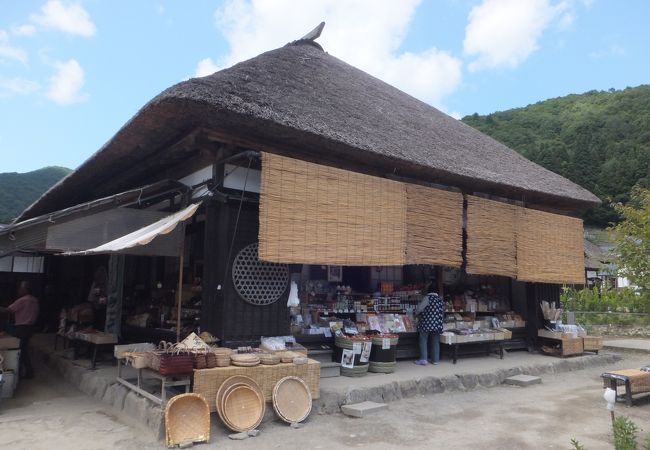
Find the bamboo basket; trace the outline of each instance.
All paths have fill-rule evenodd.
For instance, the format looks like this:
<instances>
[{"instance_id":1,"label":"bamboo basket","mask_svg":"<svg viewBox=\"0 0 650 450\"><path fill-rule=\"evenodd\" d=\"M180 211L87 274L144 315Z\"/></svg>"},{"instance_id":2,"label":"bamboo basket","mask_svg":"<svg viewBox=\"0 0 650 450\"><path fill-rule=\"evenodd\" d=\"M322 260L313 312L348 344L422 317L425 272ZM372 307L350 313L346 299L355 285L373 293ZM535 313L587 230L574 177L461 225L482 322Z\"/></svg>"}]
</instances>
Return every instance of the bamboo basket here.
<instances>
[{"instance_id":1,"label":"bamboo basket","mask_svg":"<svg viewBox=\"0 0 650 450\"><path fill-rule=\"evenodd\" d=\"M265 401L271 401L274 387L279 380L287 376L296 376L302 379L309 387L313 399L318 399L320 395L320 362L310 359L307 364L301 365L282 363L274 365L260 365L252 367L241 367L233 366L199 370L194 370L193 392L202 394L205 398L216 399L217 392L220 386L229 378L236 375L243 375L251 378L259 385L263 394ZM210 402L211 411L216 411L216 403Z\"/></svg>"},{"instance_id":2,"label":"bamboo basket","mask_svg":"<svg viewBox=\"0 0 650 450\"><path fill-rule=\"evenodd\" d=\"M124 357L133 368L138 369L142 369L150 367L151 363L151 352L142 352L134 351L132 352L125 352L123 355Z\"/></svg>"},{"instance_id":3,"label":"bamboo basket","mask_svg":"<svg viewBox=\"0 0 650 450\"><path fill-rule=\"evenodd\" d=\"M200 442L208 442L210 435L210 409L208 403L202 395L193 393L186 393L172 397L168 402L165 409L166 442L168 447L189 443Z\"/></svg>"},{"instance_id":4,"label":"bamboo basket","mask_svg":"<svg viewBox=\"0 0 650 450\"><path fill-rule=\"evenodd\" d=\"M584 336L583 341L584 351L600 351L603 347L603 338L594 336Z\"/></svg>"},{"instance_id":5,"label":"bamboo basket","mask_svg":"<svg viewBox=\"0 0 650 450\"><path fill-rule=\"evenodd\" d=\"M277 415L284 421L288 423L303 422L309 415L312 408L312 400L309 388L302 379L292 376L281 379L275 386L273 392L273 407Z\"/></svg>"},{"instance_id":6,"label":"bamboo basket","mask_svg":"<svg viewBox=\"0 0 650 450\"><path fill-rule=\"evenodd\" d=\"M257 427L261 422L264 416L265 408L265 402L261 394L252 387L246 384L238 384L231 387L224 395L221 405L221 414L224 419L224 423L231 429L238 432L248 431Z\"/></svg>"}]
</instances>

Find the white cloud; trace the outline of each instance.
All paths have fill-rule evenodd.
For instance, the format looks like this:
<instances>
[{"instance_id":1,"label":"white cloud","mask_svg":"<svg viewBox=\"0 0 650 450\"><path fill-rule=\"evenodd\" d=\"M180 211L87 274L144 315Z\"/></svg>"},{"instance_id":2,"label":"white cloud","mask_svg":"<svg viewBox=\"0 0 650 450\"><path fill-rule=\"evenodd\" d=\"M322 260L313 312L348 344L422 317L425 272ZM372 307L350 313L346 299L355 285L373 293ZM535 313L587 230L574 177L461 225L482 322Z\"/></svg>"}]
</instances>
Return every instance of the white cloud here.
<instances>
[{"instance_id":1,"label":"white cloud","mask_svg":"<svg viewBox=\"0 0 650 450\"><path fill-rule=\"evenodd\" d=\"M34 23L43 27L81 36L88 37L92 36L96 33L96 28L87 11L79 3L65 3L59 0L48 0L41 8L40 13L31 15L30 20Z\"/></svg>"},{"instance_id":2,"label":"white cloud","mask_svg":"<svg viewBox=\"0 0 650 450\"><path fill-rule=\"evenodd\" d=\"M590 52L589 57L593 59L600 59L614 56L615 57L622 56L626 54L625 48L618 44L614 43L595 51Z\"/></svg>"},{"instance_id":3,"label":"white cloud","mask_svg":"<svg viewBox=\"0 0 650 450\"><path fill-rule=\"evenodd\" d=\"M47 97L54 102L60 105L68 105L85 101L89 98L87 93L81 92L85 81L84 70L76 60L71 59L65 62L58 62L54 64L56 72L50 79L50 85L47 93Z\"/></svg>"},{"instance_id":4,"label":"white cloud","mask_svg":"<svg viewBox=\"0 0 650 450\"><path fill-rule=\"evenodd\" d=\"M201 77L205 76L210 75L219 70L219 66L210 58L204 58L198 62L195 72L194 77Z\"/></svg>"},{"instance_id":5,"label":"white cloud","mask_svg":"<svg viewBox=\"0 0 650 450\"><path fill-rule=\"evenodd\" d=\"M559 27L568 27L573 20L574 15L571 1L567 0L553 4L548 0L483 0L482 3L472 8L469 15L469 20L465 30L464 49L465 54L475 58L469 65L470 71L497 68L514 68L531 55L538 47L538 40L553 19L559 18Z\"/></svg>"},{"instance_id":6,"label":"white cloud","mask_svg":"<svg viewBox=\"0 0 650 450\"><path fill-rule=\"evenodd\" d=\"M22 78L0 78L0 98L4 97L8 97L16 95L28 95L40 89L40 85L36 82Z\"/></svg>"},{"instance_id":7,"label":"white cloud","mask_svg":"<svg viewBox=\"0 0 650 450\"><path fill-rule=\"evenodd\" d=\"M8 33L4 30L0 29L0 62L17 61L26 64L28 60L28 56L26 52L21 48L10 45Z\"/></svg>"},{"instance_id":8,"label":"white cloud","mask_svg":"<svg viewBox=\"0 0 650 450\"><path fill-rule=\"evenodd\" d=\"M327 52L429 103L439 105L442 98L456 90L461 81L461 63L459 59L432 46L421 52L401 52L399 48L405 37L420 0L350 0L346 1L328 0L297 2L290 0L229 0L215 13L218 30L225 36L230 48L229 54L218 62L219 69L275 48L301 37L323 20L327 23L323 35L317 40Z\"/></svg>"},{"instance_id":9,"label":"white cloud","mask_svg":"<svg viewBox=\"0 0 650 450\"><path fill-rule=\"evenodd\" d=\"M12 34L19 36L30 36L34 35L36 31L36 27L34 25L30 24L22 24L24 25L20 25L12 27L11 30Z\"/></svg>"}]
</instances>

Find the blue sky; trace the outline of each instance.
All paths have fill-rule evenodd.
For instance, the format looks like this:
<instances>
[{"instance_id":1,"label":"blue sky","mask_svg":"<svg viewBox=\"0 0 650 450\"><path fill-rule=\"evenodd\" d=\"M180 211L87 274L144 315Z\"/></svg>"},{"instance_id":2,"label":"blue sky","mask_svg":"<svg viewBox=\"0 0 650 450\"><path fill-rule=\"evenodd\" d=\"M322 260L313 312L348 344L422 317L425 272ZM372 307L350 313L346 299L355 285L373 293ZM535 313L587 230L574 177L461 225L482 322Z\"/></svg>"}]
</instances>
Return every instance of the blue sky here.
<instances>
[{"instance_id":1,"label":"blue sky","mask_svg":"<svg viewBox=\"0 0 650 450\"><path fill-rule=\"evenodd\" d=\"M328 22L320 40L326 51L457 117L502 110L572 93L640 85L650 81L650 2L643 0L313 0L298 2L289 0L167 1L88 0L84 1L51 0L29 1L0 0L0 148L3 155L0 172L23 172L49 165L77 166L105 143L140 107L165 88L190 77L207 74L300 37L322 20Z\"/></svg>"}]
</instances>

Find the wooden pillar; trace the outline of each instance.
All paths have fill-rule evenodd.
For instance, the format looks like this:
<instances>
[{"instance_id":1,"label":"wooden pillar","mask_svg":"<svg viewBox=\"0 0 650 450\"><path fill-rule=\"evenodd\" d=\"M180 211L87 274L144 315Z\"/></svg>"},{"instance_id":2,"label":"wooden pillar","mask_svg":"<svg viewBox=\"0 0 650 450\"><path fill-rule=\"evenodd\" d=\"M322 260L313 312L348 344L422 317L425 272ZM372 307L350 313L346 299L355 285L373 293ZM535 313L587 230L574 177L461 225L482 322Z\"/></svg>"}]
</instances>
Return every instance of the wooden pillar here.
<instances>
[{"instance_id":1,"label":"wooden pillar","mask_svg":"<svg viewBox=\"0 0 650 450\"><path fill-rule=\"evenodd\" d=\"M228 247L228 237L229 209L227 203L214 199L206 203L204 251L204 259L202 285L201 330L209 332L223 340L224 300L224 292L226 285L224 278Z\"/></svg>"},{"instance_id":2,"label":"wooden pillar","mask_svg":"<svg viewBox=\"0 0 650 450\"><path fill-rule=\"evenodd\" d=\"M107 301L105 332L121 335L122 308L125 256L118 254L111 254L109 258L108 269L108 278Z\"/></svg>"}]
</instances>

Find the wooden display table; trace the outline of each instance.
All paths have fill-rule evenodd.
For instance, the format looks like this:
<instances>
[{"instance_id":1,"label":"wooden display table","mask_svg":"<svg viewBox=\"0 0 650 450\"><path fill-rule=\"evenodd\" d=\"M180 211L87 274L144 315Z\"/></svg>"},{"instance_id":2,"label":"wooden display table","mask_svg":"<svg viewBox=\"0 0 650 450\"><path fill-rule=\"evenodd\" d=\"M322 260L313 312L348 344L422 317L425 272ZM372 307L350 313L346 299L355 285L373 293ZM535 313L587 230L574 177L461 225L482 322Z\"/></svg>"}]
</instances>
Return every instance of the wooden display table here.
<instances>
[{"instance_id":1,"label":"wooden display table","mask_svg":"<svg viewBox=\"0 0 650 450\"><path fill-rule=\"evenodd\" d=\"M73 359L77 359L80 346L84 345L92 348L91 368L93 371L96 367L96 363L98 350L109 348L112 350L113 347L118 341L117 335L113 334L99 332L97 333L91 333L75 332L72 340L73 350Z\"/></svg>"},{"instance_id":2,"label":"wooden display table","mask_svg":"<svg viewBox=\"0 0 650 450\"><path fill-rule=\"evenodd\" d=\"M116 380L127 388L160 405L165 405L167 401L167 387L178 386L183 386L186 394L190 391L191 378L191 374L181 375L169 375L171 376L162 375L158 372L147 368L137 369L137 378L133 382L122 377L122 373L123 359L118 359L117 374ZM142 384L143 379L155 379L160 381L161 387L161 393L159 397L143 389Z\"/></svg>"},{"instance_id":3,"label":"wooden display table","mask_svg":"<svg viewBox=\"0 0 650 450\"><path fill-rule=\"evenodd\" d=\"M493 347L496 347L497 352L502 360L504 356L503 340L478 340L480 341L460 342L453 342L451 343L441 342L441 344L451 346L451 352L450 357L455 365L459 355L459 350L462 347L472 346L481 348L479 350L467 351L463 351L460 355L479 354L484 354L488 357L492 352Z\"/></svg>"},{"instance_id":4,"label":"wooden display table","mask_svg":"<svg viewBox=\"0 0 650 450\"><path fill-rule=\"evenodd\" d=\"M538 332L538 337L547 340L552 341L554 345L560 345L560 350L557 356L567 356L582 355L584 352L584 343L582 337L574 337L570 334L557 331L552 331L541 329Z\"/></svg>"},{"instance_id":5,"label":"wooden display table","mask_svg":"<svg viewBox=\"0 0 650 450\"><path fill-rule=\"evenodd\" d=\"M282 363L274 365L259 365L251 367L240 367L232 365L227 367L220 367L208 369L194 369L193 392L200 394L207 400L211 411L216 411L216 395L219 388L225 380L232 376L239 375L250 377L259 385L263 392L266 401L271 401L273 390L278 381L287 376L295 376L301 378L309 388L313 399L318 399L320 395L320 362L308 358L307 364L297 365L290 363Z\"/></svg>"}]
</instances>

